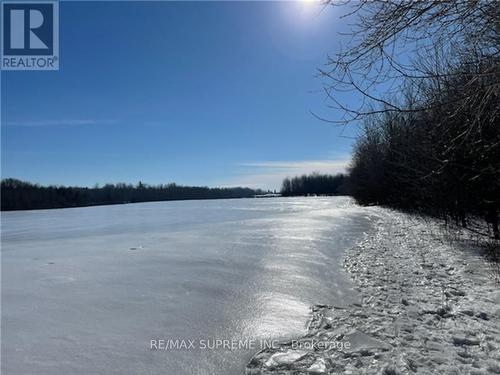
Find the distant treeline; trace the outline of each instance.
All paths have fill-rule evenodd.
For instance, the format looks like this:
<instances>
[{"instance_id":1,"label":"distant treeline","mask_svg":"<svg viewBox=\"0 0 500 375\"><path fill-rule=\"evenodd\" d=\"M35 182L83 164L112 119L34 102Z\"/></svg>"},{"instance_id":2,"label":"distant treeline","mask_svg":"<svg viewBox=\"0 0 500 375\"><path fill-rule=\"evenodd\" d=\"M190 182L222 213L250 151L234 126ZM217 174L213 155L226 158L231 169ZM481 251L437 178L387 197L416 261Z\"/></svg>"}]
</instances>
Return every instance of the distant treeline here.
<instances>
[{"instance_id":1,"label":"distant treeline","mask_svg":"<svg viewBox=\"0 0 500 375\"><path fill-rule=\"evenodd\" d=\"M261 194L263 191L240 187L230 188L217 188L186 186L177 185L174 183L152 186L140 182L136 185L122 183L114 184L107 184L101 187L83 187L43 186L9 178L1 180L1 210L41 209L99 205L157 201L200 199L243 198L252 197L256 194Z\"/></svg>"},{"instance_id":2,"label":"distant treeline","mask_svg":"<svg viewBox=\"0 0 500 375\"><path fill-rule=\"evenodd\" d=\"M299 176L291 178L285 178L282 183L281 194L285 196L323 195L341 195L346 194L345 187L345 176L342 174L332 175L313 173L312 174Z\"/></svg>"}]
</instances>

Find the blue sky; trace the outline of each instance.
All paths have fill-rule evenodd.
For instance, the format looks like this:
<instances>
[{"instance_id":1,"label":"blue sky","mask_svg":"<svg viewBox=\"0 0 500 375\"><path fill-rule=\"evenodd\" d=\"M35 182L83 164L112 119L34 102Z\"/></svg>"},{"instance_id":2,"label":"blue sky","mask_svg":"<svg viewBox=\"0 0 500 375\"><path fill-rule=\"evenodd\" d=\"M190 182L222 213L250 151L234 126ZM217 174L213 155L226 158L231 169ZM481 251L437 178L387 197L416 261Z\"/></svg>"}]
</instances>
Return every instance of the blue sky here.
<instances>
[{"instance_id":1,"label":"blue sky","mask_svg":"<svg viewBox=\"0 0 500 375\"><path fill-rule=\"evenodd\" d=\"M334 173L343 169L348 161L352 140L341 136L341 128L318 120L311 113L333 118L339 115L328 109L316 70L325 63L327 54L334 54L341 40L338 33L347 30L334 9L321 10L314 4L307 2L143 2L61 2L60 7L60 71L2 71L2 137L1 141L2 177L14 177L45 184L90 185L117 182L176 183L217 186L247 185L252 187L279 188L283 176L315 171ZM355 129L348 129L342 134L352 136Z\"/></svg>"}]
</instances>

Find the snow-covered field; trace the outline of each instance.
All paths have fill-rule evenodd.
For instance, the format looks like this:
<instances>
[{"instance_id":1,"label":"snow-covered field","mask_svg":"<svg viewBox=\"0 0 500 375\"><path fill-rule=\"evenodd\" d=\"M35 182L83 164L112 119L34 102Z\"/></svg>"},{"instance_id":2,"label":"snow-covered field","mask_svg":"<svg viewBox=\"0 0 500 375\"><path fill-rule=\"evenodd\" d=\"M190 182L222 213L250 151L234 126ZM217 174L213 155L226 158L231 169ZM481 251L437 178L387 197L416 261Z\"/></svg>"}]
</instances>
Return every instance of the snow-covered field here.
<instances>
[{"instance_id":1,"label":"snow-covered field","mask_svg":"<svg viewBox=\"0 0 500 375\"><path fill-rule=\"evenodd\" d=\"M147 203L128 205L2 213L2 374L40 375L75 374L181 374L232 375L245 372L247 362L247 374L500 374L500 290L483 258L468 244L448 241L439 224L377 207L360 208L347 198L278 198L266 199ZM289 340L253 355L261 348L238 350L151 350L150 339L268 339ZM306 330L309 307L316 302L310 323Z\"/></svg>"},{"instance_id":2,"label":"snow-covered field","mask_svg":"<svg viewBox=\"0 0 500 375\"><path fill-rule=\"evenodd\" d=\"M342 271L342 256L371 226L370 213L354 205L349 198L300 198L287 198L163 202L53 210L2 212L2 375L49 375L148 374L177 375L182 374L231 375L244 373L246 364L258 349L226 350L151 350L150 340L233 340L285 339L306 333L310 306L315 303L348 304L355 296L348 275Z\"/></svg>"},{"instance_id":3,"label":"snow-covered field","mask_svg":"<svg viewBox=\"0 0 500 375\"><path fill-rule=\"evenodd\" d=\"M366 208L378 217L377 223L360 244L347 251L344 267L350 274L362 298L360 302L346 307L318 305L314 307L308 334L298 339L283 343L278 347L258 352L247 366L247 374L382 374L386 375L413 374L500 374L500 289L483 258L469 247L448 241L438 224L381 208Z\"/></svg>"}]
</instances>

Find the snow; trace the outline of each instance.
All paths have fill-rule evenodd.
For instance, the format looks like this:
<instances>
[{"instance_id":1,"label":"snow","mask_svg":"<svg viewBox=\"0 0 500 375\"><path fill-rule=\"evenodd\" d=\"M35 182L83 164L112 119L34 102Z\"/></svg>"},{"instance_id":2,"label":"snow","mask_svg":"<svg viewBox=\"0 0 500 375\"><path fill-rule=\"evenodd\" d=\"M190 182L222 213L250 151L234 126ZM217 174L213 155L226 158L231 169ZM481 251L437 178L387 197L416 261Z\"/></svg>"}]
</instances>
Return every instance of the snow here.
<instances>
[{"instance_id":1,"label":"snow","mask_svg":"<svg viewBox=\"0 0 500 375\"><path fill-rule=\"evenodd\" d=\"M308 367L307 371L310 373L320 374L325 373L326 369L326 364L324 359L323 358L319 358L309 367Z\"/></svg>"},{"instance_id":2,"label":"snow","mask_svg":"<svg viewBox=\"0 0 500 375\"><path fill-rule=\"evenodd\" d=\"M267 199L152 203L59 210L2 213L2 374L173 374L232 375L245 372L252 374L413 374L500 374L500 291L487 264L467 242L452 242L438 223L377 207L360 208L345 198L275 198ZM283 340L278 346L260 351L150 351L150 339L276 339ZM309 342L325 343L329 345L295 345Z\"/></svg>"},{"instance_id":3,"label":"snow","mask_svg":"<svg viewBox=\"0 0 500 375\"><path fill-rule=\"evenodd\" d=\"M286 365L297 361L304 357L308 353L300 350L295 350L293 351L289 351L276 353L272 355L266 363L266 367L270 367L282 365Z\"/></svg>"},{"instance_id":4,"label":"snow","mask_svg":"<svg viewBox=\"0 0 500 375\"><path fill-rule=\"evenodd\" d=\"M350 348L342 350L310 350L308 354L285 368L279 366L265 367L266 359L277 351L292 350L290 342L283 342L279 348L264 350L257 354L247 367L247 374L304 373L319 360L326 364L322 373L366 374L401 374L500 374L500 317L498 285L489 271L488 266L480 255L471 251L464 252L457 243L449 242L439 223L376 207L366 208L378 217L377 223L361 242L346 252L344 267L350 274L363 301L341 308L334 306L313 306L312 319L307 338L350 342Z\"/></svg>"},{"instance_id":5,"label":"snow","mask_svg":"<svg viewBox=\"0 0 500 375\"><path fill-rule=\"evenodd\" d=\"M370 226L370 214L355 205L347 198L288 198L161 202L53 210L2 212L2 374L73 375L86 374L169 374L232 375L244 372L246 364L259 347L246 350L150 350L150 341L154 339L205 340L235 340L286 339L306 333L310 304L333 301L343 306L358 298L348 276L342 272L341 256Z\"/></svg>"}]
</instances>

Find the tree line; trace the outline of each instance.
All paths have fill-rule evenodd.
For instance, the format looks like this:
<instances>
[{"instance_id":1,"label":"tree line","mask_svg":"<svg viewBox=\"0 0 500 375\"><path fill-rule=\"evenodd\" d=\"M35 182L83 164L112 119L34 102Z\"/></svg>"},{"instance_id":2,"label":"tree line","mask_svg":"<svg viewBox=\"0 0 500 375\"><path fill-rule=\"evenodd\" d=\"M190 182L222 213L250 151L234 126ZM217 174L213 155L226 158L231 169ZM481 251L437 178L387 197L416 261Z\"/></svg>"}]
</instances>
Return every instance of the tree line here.
<instances>
[{"instance_id":1,"label":"tree line","mask_svg":"<svg viewBox=\"0 0 500 375\"><path fill-rule=\"evenodd\" d=\"M294 196L317 195L343 195L347 193L345 189L345 182L346 178L343 174L331 175L326 174L312 173L312 174L293 177L291 178L285 178L282 183L281 192L281 196Z\"/></svg>"},{"instance_id":2,"label":"tree line","mask_svg":"<svg viewBox=\"0 0 500 375\"><path fill-rule=\"evenodd\" d=\"M225 188L215 188L178 185L174 183L152 186L140 182L135 185L122 183L114 184L107 184L101 187L96 186L91 188L87 187L43 186L10 178L1 180L1 210L13 210L40 209L74 207L113 204L176 200L205 199L246 198L262 193L262 191L243 187Z\"/></svg>"},{"instance_id":3,"label":"tree line","mask_svg":"<svg viewBox=\"0 0 500 375\"><path fill-rule=\"evenodd\" d=\"M417 106L408 98L404 108L417 108L422 110L403 112L385 112L366 120L364 132L355 145L350 175L351 194L360 202L366 204L377 203L404 209L416 210L454 220L466 228L468 218L483 217L492 227L495 237L499 239L498 217L500 206L500 135L499 108L500 98L497 92L491 94L489 74L468 83L469 75L463 71L475 69L469 74L474 77L477 72L490 69L489 65L467 65L455 67L461 73L450 77L446 85L428 87L426 100ZM498 65L499 60L488 62Z\"/></svg>"},{"instance_id":4,"label":"tree line","mask_svg":"<svg viewBox=\"0 0 500 375\"><path fill-rule=\"evenodd\" d=\"M479 217L488 223L492 234L499 240L500 184L500 8L497 1L419 1L397 2L376 0L330 2L335 6L351 6L350 15L354 20L352 44L330 59L321 73L325 80L325 91L332 104L342 116L331 121L342 124L353 123L360 125L360 136L355 144L348 185L351 193L361 204L383 204L401 209L427 213L466 226ZM349 102L343 101L347 89L359 99Z\"/></svg>"}]
</instances>

